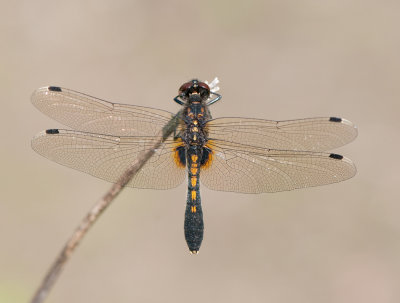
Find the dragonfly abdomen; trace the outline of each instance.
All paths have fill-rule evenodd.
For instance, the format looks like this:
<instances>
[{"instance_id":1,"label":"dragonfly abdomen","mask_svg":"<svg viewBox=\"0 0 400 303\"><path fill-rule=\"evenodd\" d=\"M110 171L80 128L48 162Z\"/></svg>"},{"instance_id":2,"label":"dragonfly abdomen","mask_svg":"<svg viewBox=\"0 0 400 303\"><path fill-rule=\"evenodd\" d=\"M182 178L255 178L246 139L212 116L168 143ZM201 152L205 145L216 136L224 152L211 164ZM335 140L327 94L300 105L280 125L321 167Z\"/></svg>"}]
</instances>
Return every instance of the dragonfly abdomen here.
<instances>
[{"instance_id":1,"label":"dragonfly abdomen","mask_svg":"<svg viewBox=\"0 0 400 303\"><path fill-rule=\"evenodd\" d=\"M202 147L194 146L189 146L187 150L187 157L186 161L188 166L188 189L187 204L185 214L185 220L184 224L185 238L191 253L196 254L200 248L203 237L204 224L203 219L203 215L201 206L200 187L199 179L200 175L200 168L202 156Z\"/></svg>"}]
</instances>

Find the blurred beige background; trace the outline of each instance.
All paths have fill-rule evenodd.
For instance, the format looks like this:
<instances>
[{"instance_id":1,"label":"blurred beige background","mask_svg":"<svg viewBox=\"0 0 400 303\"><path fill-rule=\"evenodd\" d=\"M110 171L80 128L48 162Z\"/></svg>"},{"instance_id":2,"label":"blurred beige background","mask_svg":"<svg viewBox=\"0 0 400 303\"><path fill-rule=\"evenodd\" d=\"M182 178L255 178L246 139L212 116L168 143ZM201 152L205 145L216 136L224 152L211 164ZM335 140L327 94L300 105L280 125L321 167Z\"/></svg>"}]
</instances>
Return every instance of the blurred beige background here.
<instances>
[{"instance_id":1,"label":"blurred beige background","mask_svg":"<svg viewBox=\"0 0 400 303\"><path fill-rule=\"evenodd\" d=\"M221 81L222 101L212 107L213 116L245 116L279 120L320 116L342 116L354 122L359 126L359 136L356 141L337 151L351 158L359 169L355 178L339 184L275 194L247 195L211 191L202 186L206 231L199 256L190 256L182 233L187 184L168 191L126 189L96 224L79 247L46 302L272 302L287 303L326 302L339 303L400 302L400 196L399 192L400 68L400 2L395 1L199 1L1 1L0 10L1 193L0 208L0 302L27 302L67 238L97 199L109 188L110 184L51 162L31 151L30 140L40 130L61 126L33 108L29 96L35 88L48 85L58 85L116 102L156 107L175 112L179 108L172 100L181 84L194 77L211 80L217 75Z\"/></svg>"}]
</instances>

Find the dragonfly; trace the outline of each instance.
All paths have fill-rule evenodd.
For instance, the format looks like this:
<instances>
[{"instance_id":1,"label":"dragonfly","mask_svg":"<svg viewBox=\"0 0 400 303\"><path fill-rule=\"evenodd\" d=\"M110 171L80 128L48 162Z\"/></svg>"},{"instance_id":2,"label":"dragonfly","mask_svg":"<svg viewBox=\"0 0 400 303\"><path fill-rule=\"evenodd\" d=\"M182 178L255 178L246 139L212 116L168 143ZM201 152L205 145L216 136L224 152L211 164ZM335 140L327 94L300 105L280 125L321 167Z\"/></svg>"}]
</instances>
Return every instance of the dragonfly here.
<instances>
[{"instance_id":1,"label":"dragonfly","mask_svg":"<svg viewBox=\"0 0 400 303\"><path fill-rule=\"evenodd\" d=\"M335 117L324 117L279 121L239 117L212 118L209 107L221 99L214 80L211 84L195 79L181 85L177 96L173 100L182 107L177 115L164 110L141 106L113 103L65 88L50 86L37 89L31 96L32 103L41 111L70 129L46 129L32 139L32 148L41 155L60 164L115 183L140 153L150 149L154 140L173 117L177 117L174 132L155 150L154 154L128 183L129 187L151 189L172 189L187 180L188 188L184 224L184 234L190 252L197 255L203 239L204 225L200 191L200 183L212 190L242 193L271 193L329 184L346 180L356 175L356 168L351 160L341 155L327 151L345 145L357 137L357 127L346 119Z\"/></svg>"}]
</instances>

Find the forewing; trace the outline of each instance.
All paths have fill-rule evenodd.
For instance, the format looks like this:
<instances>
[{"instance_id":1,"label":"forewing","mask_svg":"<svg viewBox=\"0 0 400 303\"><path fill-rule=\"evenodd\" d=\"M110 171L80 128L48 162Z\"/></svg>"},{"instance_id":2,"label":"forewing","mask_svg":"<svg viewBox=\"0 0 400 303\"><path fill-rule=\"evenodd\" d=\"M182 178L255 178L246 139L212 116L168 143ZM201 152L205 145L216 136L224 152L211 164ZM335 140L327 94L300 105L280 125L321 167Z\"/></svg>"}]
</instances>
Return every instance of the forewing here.
<instances>
[{"instance_id":1,"label":"forewing","mask_svg":"<svg viewBox=\"0 0 400 303\"><path fill-rule=\"evenodd\" d=\"M110 182L116 182L121 176L134 162L139 154L153 146L154 138L150 137L129 136L123 137L93 134L68 130L50 130L39 133L32 141L32 148L41 155L58 163L92 175ZM166 189L175 187L182 183L185 177L185 169L177 166L174 161L173 152L174 143L171 139L167 139L156 151L153 155L127 185L136 188Z\"/></svg>"},{"instance_id":2,"label":"forewing","mask_svg":"<svg viewBox=\"0 0 400 303\"><path fill-rule=\"evenodd\" d=\"M357 129L355 125L349 121L345 119L333 117L327 118L313 118L297 120L277 121L247 118L219 118L208 121L209 139L224 140L242 144L272 149L307 151L325 151L345 145L355 139L357 135Z\"/></svg>"},{"instance_id":3,"label":"forewing","mask_svg":"<svg viewBox=\"0 0 400 303\"><path fill-rule=\"evenodd\" d=\"M32 95L31 99L33 104L43 113L64 125L80 131L117 136L143 136L156 135L168 122L173 115L169 112L153 108L113 103L71 90L63 88L50 86L41 88L35 91Z\"/></svg>"},{"instance_id":4,"label":"forewing","mask_svg":"<svg viewBox=\"0 0 400 303\"><path fill-rule=\"evenodd\" d=\"M211 164L207 167L201 170L200 179L205 186L213 190L237 192L240 193L258 193L286 191L301 188L323 185L342 181L350 178L355 175L356 169L351 160L336 154L269 149L247 146L221 140L209 141L208 145L213 151Z\"/></svg>"}]
</instances>

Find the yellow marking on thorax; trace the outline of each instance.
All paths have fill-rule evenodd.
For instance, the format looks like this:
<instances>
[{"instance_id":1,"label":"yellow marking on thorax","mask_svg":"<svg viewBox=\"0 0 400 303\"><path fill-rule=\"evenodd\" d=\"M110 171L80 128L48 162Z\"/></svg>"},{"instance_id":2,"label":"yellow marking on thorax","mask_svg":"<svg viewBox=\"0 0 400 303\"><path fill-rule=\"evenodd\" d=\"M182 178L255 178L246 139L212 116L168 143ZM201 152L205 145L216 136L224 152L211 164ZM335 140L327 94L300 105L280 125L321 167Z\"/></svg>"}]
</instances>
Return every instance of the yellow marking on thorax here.
<instances>
[{"instance_id":1,"label":"yellow marking on thorax","mask_svg":"<svg viewBox=\"0 0 400 303\"><path fill-rule=\"evenodd\" d=\"M193 122L194 125L197 125L198 123L197 119L196 121L195 119Z\"/></svg>"},{"instance_id":2,"label":"yellow marking on thorax","mask_svg":"<svg viewBox=\"0 0 400 303\"><path fill-rule=\"evenodd\" d=\"M197 183L197 177L193 176L192 178L191 176L191 183L192 187L195 187Z\"/></svg>"},{"instance_id":3,"label":"yellow marking on thorax","mask_svg":"<svg viewBox=\"0 0 400 303\"><path fill-rule=\"evenodd\" d=\"M196 195L197 195L195 190L194 189L191 193L192 202L193 201L197 200L196 199Z\"/></svg>"},{"instance_id":4,"label":"yellow marking on thorax","mask_svg":"<svg viewBox=\"0 0 400 303\"><path fill-rule=\"evenodd\" d=\"M192 132L198 132L198 128L197 127L193 127L192 130Z\"/></svg>"},{"instance_id":5,"label":"yellow marking on thorax","mask_svg":"<svg viewBox=\"0 0 400 303\"><path fill-rule=\"evenodd\" d=\"M196 206L192 206L191 208L191 212L194 213L196 213Z\"/></svg>"}]
</instances>

